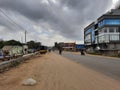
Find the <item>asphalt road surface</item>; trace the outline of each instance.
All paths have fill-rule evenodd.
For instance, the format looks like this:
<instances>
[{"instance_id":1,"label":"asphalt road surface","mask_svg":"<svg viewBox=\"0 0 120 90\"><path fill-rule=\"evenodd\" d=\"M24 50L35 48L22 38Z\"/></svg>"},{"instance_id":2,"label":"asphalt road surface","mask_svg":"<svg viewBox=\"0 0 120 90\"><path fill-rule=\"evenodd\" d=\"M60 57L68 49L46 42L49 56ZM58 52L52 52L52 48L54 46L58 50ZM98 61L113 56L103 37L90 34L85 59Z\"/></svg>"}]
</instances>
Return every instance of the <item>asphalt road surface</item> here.
<instances>
[{"instance_id":1,"label":"asphalt road surface","mask_svg":"<svg viewBox=\"0 0 120 90\"><path fill-rule=\"evenodd\" d=\"M65 52L63 52L62 55L63 56L70 59L71 60L81 64L87 67L89 67L89 68L101 73L102 73L114 79L119 80L120 80L120 58L115 58L111 57L101 56L89 55L81 56L80 53Z\"/></svg>"}]
</instances>

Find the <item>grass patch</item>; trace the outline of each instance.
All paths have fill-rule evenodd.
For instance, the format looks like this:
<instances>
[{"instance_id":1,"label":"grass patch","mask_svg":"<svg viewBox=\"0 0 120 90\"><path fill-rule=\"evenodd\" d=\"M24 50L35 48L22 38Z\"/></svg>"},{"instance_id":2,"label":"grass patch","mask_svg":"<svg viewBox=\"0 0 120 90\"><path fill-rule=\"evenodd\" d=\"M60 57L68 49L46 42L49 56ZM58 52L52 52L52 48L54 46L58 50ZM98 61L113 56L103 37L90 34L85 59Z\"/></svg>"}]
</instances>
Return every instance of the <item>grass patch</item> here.
<instances>
[{"instance_id":1,"label":"grass patch","mask_svg":"<svg viewBox=\"0 0 120 90\"><path fill-rule=\"evenodd\" d=\"M11 62L11 67L15 67L19 65L21 63L17 61L13 62Z\"/></svg>"},{"instance_id":2,"label":"grass patch","mask_svg":"<svg viewBox=\"0 0 120 90\"><path fill-rule=\"evenodd\" d=\"M87 54L96 55L103 55L101 53L91 52Z\"/></svg>"}]
</instances>

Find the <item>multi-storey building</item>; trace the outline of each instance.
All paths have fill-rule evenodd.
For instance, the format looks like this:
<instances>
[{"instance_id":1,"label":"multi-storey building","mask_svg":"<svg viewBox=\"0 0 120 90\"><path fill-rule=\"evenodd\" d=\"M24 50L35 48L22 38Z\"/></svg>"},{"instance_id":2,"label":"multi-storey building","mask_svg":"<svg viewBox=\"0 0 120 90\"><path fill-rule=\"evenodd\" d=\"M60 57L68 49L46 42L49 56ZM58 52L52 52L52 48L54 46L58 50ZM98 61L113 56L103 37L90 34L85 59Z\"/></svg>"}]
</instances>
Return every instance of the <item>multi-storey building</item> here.
<instances>
[{"instance_id":1,"label":"multi-storey building","mask_svg":"<svg viewBox=\"0 0 120 90\"><path fill-rule=\"evenodd\" d=\"M62 48L66 51L76 51L76 46L75 48L76 44L75 42L67 42L69 43L64 43Z\"/></svg>"},{"instance_id":2,"label":"multi-storey building","mask_svg":"<svg viewBox=\"0 0 120 90\"><path fill-rule=\"evenodd\" d=\"M86 48L87 51L92 52L99 51L104 54L117 54L120 50L120 9L113 9L115 10L110 10L112 11L108 12L97 19L96 22L91 23L91 24L84 29L84 40Z\"/></svg>"},{"instance_id":3,"label":"multi-storey building","mask_svg":"<svg viewBox=\"0 0 120 90\"><path fill-rule=\"evenodd\" d=\"M76 51L76 43L74 42L69 42L67 43L61 42L57 45L61 47L62 47L63 50L68 51Z\"/></svg>"}]
</instances>

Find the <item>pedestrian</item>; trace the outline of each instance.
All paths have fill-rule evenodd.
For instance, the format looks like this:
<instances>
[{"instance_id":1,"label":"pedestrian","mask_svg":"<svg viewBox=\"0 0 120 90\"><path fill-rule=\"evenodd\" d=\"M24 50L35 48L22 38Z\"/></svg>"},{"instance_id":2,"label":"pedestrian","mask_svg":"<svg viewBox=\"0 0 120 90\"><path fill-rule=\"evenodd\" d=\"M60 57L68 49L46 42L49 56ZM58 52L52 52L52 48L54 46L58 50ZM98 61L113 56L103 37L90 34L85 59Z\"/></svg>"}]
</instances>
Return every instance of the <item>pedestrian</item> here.
<instances>
[{"instance_id":1,"label":"pedestrian","mask_svg":"<svg viewBox=\"0 0 120 90\"><path fill-rule=\"evenodd\" d=\"M48 50L50 54L51 50L51 49Z\"/></svg>"},{"instance_id":2,"label":"pedestrian","mask_svg":"<svg viewBox=\"0 0 120 90\"><path fill-rule=\"evenodd\" d=\"M59 53L61 56L62 52L62 48L59 48Z\"/></svg>"},{"instance_id":3,"label":"pedestrian","mask_svg":"<svg viewBox=\"0 0 120 90\"><path fill-rule=\"evenodd\" d=\"M84 50L80 50L81 54L81 55L85 55Z\"/></svg>"}]
</instances>

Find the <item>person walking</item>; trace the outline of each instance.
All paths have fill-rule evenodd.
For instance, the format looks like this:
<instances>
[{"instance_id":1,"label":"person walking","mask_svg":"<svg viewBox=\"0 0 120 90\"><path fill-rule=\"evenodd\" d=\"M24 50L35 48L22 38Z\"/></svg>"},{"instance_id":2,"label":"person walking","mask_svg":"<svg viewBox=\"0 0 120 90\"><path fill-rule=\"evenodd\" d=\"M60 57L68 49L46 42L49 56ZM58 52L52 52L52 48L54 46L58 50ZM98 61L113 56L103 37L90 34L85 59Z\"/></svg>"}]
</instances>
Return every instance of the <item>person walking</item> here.
<instances>
[{"instance_id":1,"label":"person walking","mask_svg":"<svg viewBox=\"0 0 120 90\"><path fill-rule=\"evenodd\" d=\"M62 52L62 47L60 47L59 49L59 53L61 56Z\"/></svg>"},{"instance_id":2,"label":"person walking","mask_svg":"<svg viewBox=\"0 0 120 90\"><path fill-rule=\"evenodd\" d=\"M84 50L80 50L81 54L81 55L85 55Z\"/></svg>"}]
</instances>

